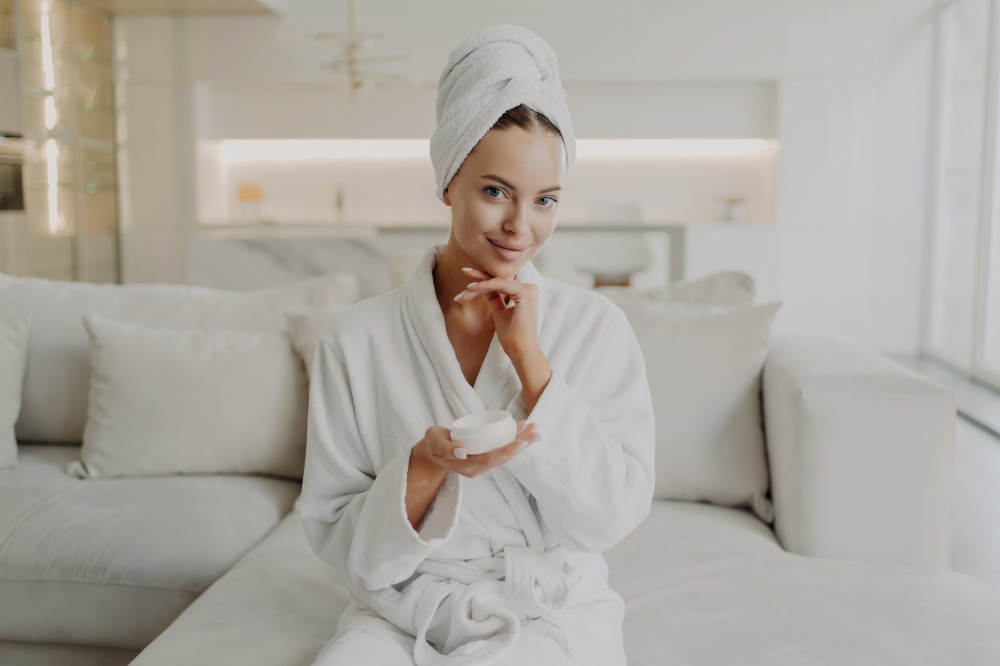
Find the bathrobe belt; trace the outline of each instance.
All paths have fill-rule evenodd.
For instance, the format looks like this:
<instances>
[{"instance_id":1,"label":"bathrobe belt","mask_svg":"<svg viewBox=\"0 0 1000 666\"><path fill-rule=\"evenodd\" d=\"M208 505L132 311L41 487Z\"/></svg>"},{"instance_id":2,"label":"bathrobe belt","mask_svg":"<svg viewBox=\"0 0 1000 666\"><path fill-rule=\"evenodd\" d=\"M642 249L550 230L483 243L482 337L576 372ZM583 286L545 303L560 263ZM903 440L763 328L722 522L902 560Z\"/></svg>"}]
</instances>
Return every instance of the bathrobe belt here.
<instances>
[{"instance_id":1,"label":"bathrobe belt","mask_svg":"<svg viewBox=\"0 0 1000 666\"><path fill-rule=\"evenodd\" d=\"M552 616L566 605L572 586L579 574L568 576L563 567L570 554L562 545L543 552L528 546L505 546L502 557L480 558L472 561L481 569L481 578L467 584L452 579L440 581L425 589L414 610L413 622L416 638L414 654L417 666L484 663L484 659L498 658L514 647L520 636L522 615L529 619ZM440 653L427 641L426 633L438 609L451 595L453 617L460 626L453 625L452 631L491 636L490 638L469 641L446 655ZM502 571L505 580L497 580L497 575Z\"/></svg>"}]
</instances>

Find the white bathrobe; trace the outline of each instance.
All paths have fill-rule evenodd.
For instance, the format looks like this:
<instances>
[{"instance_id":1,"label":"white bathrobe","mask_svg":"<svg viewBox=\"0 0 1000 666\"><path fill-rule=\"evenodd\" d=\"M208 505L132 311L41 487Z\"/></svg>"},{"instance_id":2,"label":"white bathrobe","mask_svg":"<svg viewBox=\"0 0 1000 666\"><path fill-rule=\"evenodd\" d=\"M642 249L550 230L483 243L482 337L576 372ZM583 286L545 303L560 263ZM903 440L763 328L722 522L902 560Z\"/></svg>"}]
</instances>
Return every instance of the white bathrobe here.
<instances>
[{"instance_id":1,"label":"white bathrobe","mask_svg":"<svg viewBox=\"0 0 1000 666\"><path fill-rule=\"evenodd\" d=\"M431 246L407 282L398 288L357 303L338 315L323 335L313 359L306 459L300 509L308 540L319 558L339 569L354 599L338 623L338 634L319 655L316 664L382 664L374 655L404 648L409 657L399 663L460 665L534 662L530 652L543 645L549 656L534 655L538 663L613 666L626 663L621 634L625 604L607 584L607 564L601 553L627 536L649 513L654 486L654 418L643 358L636 337L623 312L602 294L542 276L528 261L514 279L538 286L538 338L553 374L531 413L527 415L519 378L495 335L473 387L466 380L447 334L431 273L445 245ZM416 532L409 523L404 503L410 451L432 424L449 427L454 420L473 412L509 409L516 420L528 418L543 437L504 464L474 479L449 472Z\"/></svg>"}]
</instances>

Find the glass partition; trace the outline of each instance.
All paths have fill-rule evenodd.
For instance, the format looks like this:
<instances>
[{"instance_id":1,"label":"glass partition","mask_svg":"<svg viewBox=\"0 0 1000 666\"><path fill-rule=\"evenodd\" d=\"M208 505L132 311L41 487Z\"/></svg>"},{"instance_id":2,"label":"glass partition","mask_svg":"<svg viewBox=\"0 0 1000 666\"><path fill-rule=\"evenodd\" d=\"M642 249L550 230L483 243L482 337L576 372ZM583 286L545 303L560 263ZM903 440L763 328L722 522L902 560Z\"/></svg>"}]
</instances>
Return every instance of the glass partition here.
<instances>
[{"instance_id":1,"label":"glass partition","mask_svg":"<svg viewBox=\"0 0 1000 666\"><path fill-rule=\"evenodd\" d=\"M24 173L25 207L29 237L30 274L43 277L100 282L119 282L116 151L111 14L74 0L21 0L18 16L23 118L26 149Z\"/></svg>"}]
</instances>

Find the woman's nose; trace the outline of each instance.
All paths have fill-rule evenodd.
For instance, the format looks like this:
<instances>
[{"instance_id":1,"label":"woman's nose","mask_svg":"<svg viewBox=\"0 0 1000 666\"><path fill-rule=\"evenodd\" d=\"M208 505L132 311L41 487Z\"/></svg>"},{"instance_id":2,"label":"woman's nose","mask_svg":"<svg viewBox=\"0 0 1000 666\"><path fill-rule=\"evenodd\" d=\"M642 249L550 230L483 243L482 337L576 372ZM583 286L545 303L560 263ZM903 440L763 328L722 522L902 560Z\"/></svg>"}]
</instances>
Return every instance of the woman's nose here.
<instances>
[{"instance_id":1,"label":"woman's nose","mask_svg":"<svg viewBox=\"0 0 1000 666\"><path fill-rule=\"evenodd\" d=\"M528 212L523 206L513 206L510 213L504 223L503 228L507 231L511 233L521 234L527 231L529 226L528 221Z\"/></svg>"}]
</instances>

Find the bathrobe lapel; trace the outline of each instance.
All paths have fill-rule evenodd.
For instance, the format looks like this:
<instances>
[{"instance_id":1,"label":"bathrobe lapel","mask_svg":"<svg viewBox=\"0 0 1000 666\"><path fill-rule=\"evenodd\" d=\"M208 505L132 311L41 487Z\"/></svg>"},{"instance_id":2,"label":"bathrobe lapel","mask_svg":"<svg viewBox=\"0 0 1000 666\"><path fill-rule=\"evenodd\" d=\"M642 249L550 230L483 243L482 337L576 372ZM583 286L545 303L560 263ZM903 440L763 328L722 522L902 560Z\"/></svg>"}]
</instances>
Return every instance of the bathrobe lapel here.
<instances>
[{"instance_id":1,"label":"bathrobe lapel","mask_svg":"<svg viewBox=\"0 0 1000 666\"><path fill-rule=\"evenodd\" d=\"M456 354L448 337L443 314L435 292L432 271L445 245L437 243L428 249L404 286L404 318L409 331L418 339L427 356L421 361L426 371L432 372L445 396L450 414L436 413L444 406L435 400L435 415L440 424L448 426L455 418L492 409L504 409L512 396L520 386L518 375L495 333L473 387L465 378ZM542 277L530 260L520 270L514 280L535 284L539 291L537 322L539 337L545 311L546 295Z\"/></svg>"}]
</instances>

